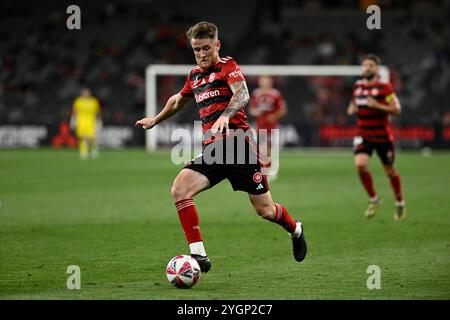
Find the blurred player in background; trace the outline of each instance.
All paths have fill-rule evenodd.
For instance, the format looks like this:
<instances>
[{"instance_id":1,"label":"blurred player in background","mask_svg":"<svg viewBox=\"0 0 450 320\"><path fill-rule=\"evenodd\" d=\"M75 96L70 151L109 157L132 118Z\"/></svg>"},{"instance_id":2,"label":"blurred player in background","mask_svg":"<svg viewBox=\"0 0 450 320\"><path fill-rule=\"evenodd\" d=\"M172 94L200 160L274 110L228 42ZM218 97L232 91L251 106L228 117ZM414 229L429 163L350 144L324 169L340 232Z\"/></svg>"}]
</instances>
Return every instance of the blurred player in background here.
<instances>
[{"instance_id":1,"label":"blurred player in background","mask_svg":"<svg viewBox=\"0 0 450 320\"><path fill-rule=\"evenodd\" d=\"M75 99L72 112L71 121L71 126L75 131L77 137L80 156L81 159L86 160L90 154L92 158L98 157L97 136L102 127L101 113L99 101L92 94L90 89L85 88L81 91L81 95Z\"/></svg>"},{"instance_id":2,"label":"blurred player in background","mask_svg":"<svg viewBox=\"0 0 450 320\"><path fill-rule=\"evenodd\" d=\"M279 120L287 114L287 106L284 98L280 91L273 87L274 80L271 76L265 75L258 78L258 83L259 87L252 92L250 103L250 113L256 120L257 133L264 129L267 130L267 135L261 134L257 135L260 140L258 142L262 159L263 165L267 167L275 168L275 170L270 170L267 176L270 181L276 179L278 172L278 164L272 166L271 156L272 136L272 129L278 129Z\"/></svg>"},{"instance_id":3,"label":"blurred player in background","mask_svg":"<svg viewBox=\"0 0 450 320\"><path fill-rule=\"evenodd\" d=\"M358 135L354 139L354 154L355 164L361 181L365 189L369 196L369 205L365 213L366 218L374 217L381 203L381 199L375 190L373 183L371 174L368 169L369 159L375 149L383 165L385 173L388 177L395 195L396 203L395 219L399 220L404 218L406 214L399 173L394 168L395 153L393 132L390 121L390 115L400 115L401 111L401 107L390 83L382 83L379 79L379 70L380 60L376 55L368 54L362 59L362 71L363 79L355 82L353 89L353 97L349 105L347 112L349 115L356 114L357 118Z\"/></svg>"},{"instance_id":4,"label":"blurred player in background","mask_svg":"<svg viewBox=\"0 0 450 320\"><path fill-rule=\"evenodd\" d=\"M176 207L181 224L191 251L191 256L198 261L202 272L207 272L211 267L211 263L206 253L200 231L198 214L193 198L197 194L212 187L223 180L228 178L234 190L238 190L246 192L256 212L263 218L281 226L289 233L292 239L294 259L301 262L305 257L307 249L303 228L301 222L294 220L283 206L273 201L266 178L261 173L260 162L251 163L247 159L242 165L236 162L236 153L233 163L211 163L205 157L205 149L216 146L221 149L223 144L236 136L230 133L230 129L245 131L250 129L245 110L250 98L245 79L236 61L232 57L220 58L219 53L221 43L218 39L218 30L214 24L207 22L200 22L189 29L187 35L194 52L197 66L191 70L181 91L169 98L163 110L156 117L139 119L135 124L145 129L149 129L176 114L193 97L196 101L204 135L210 132L215 135L205 140L203 153L184 167L175 179L172 188L172 197ZM251 153L257 157L257 151L252 140L248 137L244 141L246 148L246 154Z\"/></svg>"}]
</instances>

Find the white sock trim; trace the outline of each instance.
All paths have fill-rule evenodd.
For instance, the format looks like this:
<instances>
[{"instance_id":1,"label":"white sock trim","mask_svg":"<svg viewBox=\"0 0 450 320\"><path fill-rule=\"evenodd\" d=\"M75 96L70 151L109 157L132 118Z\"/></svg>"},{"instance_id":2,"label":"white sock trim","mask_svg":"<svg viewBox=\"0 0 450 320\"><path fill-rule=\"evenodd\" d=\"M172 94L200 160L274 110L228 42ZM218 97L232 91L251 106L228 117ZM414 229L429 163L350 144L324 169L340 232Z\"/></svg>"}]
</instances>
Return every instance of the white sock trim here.
<instances>
[{"instance_id":1,"label":"white sock trim","mask_svg":"<svg viewBox=\"0 0 450 320\"><path fill-rule=\"evenodd\" d=\"M297 222L296 224L296 228L293 233L290 234L292 238L296 238L300 236L302 232L302 224L301 222Z\"/></svg>"},{"instance_id":2,"label":"white sock trim","mask_svg":"<svg viewBox=\"0 0 450 320\"><path fill-rule=\"evenodd\" d=\"M204 246L202 241L198 241L200 242L194 242L189 244L191 254L195 254L203 256L207 256Z\"/></svg>"},{"instance_id":3,"label":"white sock trim","mask_svg":"<svg viewBox=\"0 0 450 320\"><path fill-rule=\"evenodd\" d=\"M397 207L404 207L405 205L405 201L403 200L401 201L396 201L395 203Z\"/></svg>"}]
</instances>

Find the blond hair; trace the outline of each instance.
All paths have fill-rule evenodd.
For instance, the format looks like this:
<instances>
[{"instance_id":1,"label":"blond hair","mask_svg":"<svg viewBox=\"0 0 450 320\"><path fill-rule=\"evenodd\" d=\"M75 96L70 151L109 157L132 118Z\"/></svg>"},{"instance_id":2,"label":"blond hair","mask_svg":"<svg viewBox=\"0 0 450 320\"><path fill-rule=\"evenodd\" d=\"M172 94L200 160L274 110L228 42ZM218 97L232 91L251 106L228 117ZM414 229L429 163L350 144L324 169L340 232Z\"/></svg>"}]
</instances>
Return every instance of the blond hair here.
<instances>
[{"instance_id":1,"label":"blond hair","mask_svg":"<svg viewBox=\"0 0 450 320\"><path fill-rule=\"evenodd\" d=\"M196 39L208 39L206 38L217 40L218 38L218 29L216 25L212 23L204 21L198 23L191 27L189 29L186 33L187 36L189 40Z\"/></svg>"}]
</instances>

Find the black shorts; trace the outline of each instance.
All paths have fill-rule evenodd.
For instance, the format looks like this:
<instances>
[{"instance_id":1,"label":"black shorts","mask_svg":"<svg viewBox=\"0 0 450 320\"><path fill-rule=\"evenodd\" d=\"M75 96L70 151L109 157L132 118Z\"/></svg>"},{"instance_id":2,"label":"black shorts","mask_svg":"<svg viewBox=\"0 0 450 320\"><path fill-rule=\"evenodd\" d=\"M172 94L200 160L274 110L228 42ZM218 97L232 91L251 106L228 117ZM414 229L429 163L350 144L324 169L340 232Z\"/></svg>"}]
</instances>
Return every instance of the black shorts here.
<instances>
[{"instance_id":1,"label":"black shorts","mask_svg":"<svg viewBox=\"0 0 450 320\"><path fill-rule=\"evenodd\" d=\"M200 173L208 178L211 187L225 179L229 180L234 191L243 191L248 193L257 195L266 193L269 189L266 177L261 172L261 165L255 143L249 139L245 139L244 145L245 149L242 145L240 150L236 144L232 145L235 151L231 151L230 145L226 141L230 143L229 139L237 140L236 137L230 137L225 140L215 141L203 147L203 153L196 157L184 167Z\"/></svg>"},{"instance_id":2,"label":"black shorts","mask_svg":"<svg viewBox=\"0 0 450 320\"><path fill-rule=\"evenodd\" d=\"M377 153L383 164L393 164L395 159L395 148L393 142L386 142L378 143L366 140L362 137L358 136L354 137L353 144L353 150L355 155L359 153L364 153L370 156L372 155L374 148Z\"/></svg>"}]
</instances>

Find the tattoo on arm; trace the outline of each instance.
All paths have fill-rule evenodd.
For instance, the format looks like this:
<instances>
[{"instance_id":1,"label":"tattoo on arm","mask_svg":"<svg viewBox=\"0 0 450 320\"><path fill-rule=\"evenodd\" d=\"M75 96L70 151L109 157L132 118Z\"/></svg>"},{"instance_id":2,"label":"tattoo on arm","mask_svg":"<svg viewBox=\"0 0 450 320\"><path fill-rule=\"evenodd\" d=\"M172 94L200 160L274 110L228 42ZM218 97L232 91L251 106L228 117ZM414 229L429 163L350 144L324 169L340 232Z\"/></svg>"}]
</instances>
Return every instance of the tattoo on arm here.
<instances>
[{"instance_id":1,"label":"tattoo on arm","mask_svg":"<svg viewBox=\"0 0 450 320\"><path fill-rule=\"evenodd\" d=\"M238 81L230 85L233 95L230 101L228 106L222 114L222 116L227 116L230 120L242 107L246 106L250 99L248 89L245 81Z\"/></svg>"}]
</instances>

